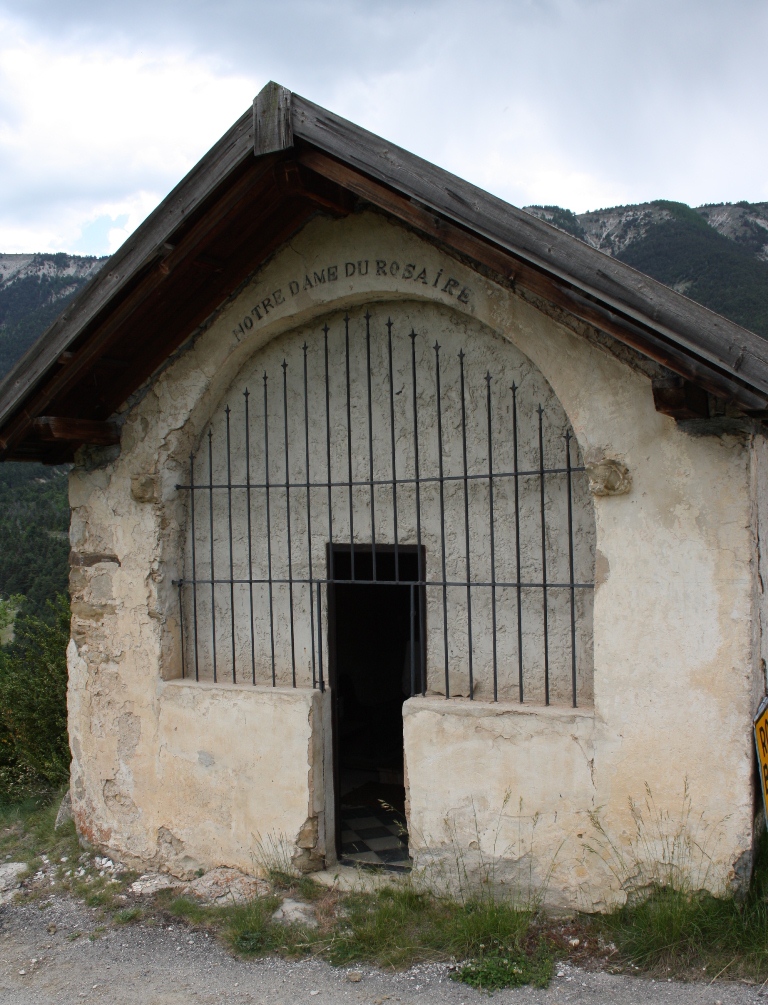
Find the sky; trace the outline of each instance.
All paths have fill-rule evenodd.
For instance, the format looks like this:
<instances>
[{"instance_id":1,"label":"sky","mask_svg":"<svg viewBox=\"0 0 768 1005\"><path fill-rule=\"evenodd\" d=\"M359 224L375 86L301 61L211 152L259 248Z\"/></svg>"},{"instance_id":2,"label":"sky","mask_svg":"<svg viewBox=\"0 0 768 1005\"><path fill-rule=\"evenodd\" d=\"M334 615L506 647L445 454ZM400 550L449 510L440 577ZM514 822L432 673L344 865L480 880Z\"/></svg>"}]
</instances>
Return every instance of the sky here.
<instances>
[{"instance_id":1,"label":"sky","mask_svg":"<svg viewBox=\"0 0 768 1005\"><path fill-rule=\"evenodd\" d=\"M709 202L768 201L768 2L764 0L369 0L86 0L0 0L0 253L53 252L111 254L234 121L270 79L424 157L516 205L556 204L577 212L662 198L698 205Z\"/></svg>"}]
</instances>

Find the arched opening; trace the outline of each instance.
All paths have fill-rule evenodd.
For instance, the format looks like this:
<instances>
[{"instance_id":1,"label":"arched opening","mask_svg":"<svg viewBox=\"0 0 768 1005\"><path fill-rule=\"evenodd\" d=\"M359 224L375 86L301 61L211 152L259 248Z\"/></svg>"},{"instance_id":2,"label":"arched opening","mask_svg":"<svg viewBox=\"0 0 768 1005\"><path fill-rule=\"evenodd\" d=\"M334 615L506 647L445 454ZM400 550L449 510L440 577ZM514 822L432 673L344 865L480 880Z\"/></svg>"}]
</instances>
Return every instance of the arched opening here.
<instances>
[{"instance_id":1,"label":"arched opening","mask_svg":"<svg viewBox=\"0 0 768 1005\"><path fill-rule=\"evenodd\" d=\"M341 778L342 772L379 772L377 793L368 785L366 798L398 808L402 803L402 742L398 761L386 751L398 741L393 724L404 698L416 694L473 700L588 705L592 700L592 603L594 576L594 512L577 443L561 405L543 375L514 347L482 326L435 305L399 303L333 316L275 339L242 370L190 461L186 572L179 586L184 645L184 674L195 679L325 689L329 680L334 690L336 795L362 788L374 778Z\"/></svg>"}]
</instances>

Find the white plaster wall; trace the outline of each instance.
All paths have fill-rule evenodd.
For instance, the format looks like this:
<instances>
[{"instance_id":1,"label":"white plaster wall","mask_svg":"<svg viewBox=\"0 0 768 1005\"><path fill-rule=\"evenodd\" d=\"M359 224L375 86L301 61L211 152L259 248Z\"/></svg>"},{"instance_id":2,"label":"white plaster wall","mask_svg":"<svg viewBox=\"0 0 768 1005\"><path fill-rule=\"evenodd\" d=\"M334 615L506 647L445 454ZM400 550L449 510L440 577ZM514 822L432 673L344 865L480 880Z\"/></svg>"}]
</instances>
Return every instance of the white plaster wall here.
<instances>
[{"instance_id":1,"label":"white plaster wall","mask_svg":"<svg viewBox=\"0 0 768 1005\"><path fill-rule=\"evenodd\" d=\"M196 449L221 401L249 359L275 337L334 311L388 300L429 301L448 307L506 339L544 375L571 423L587 464L611 457L627 465L633 481L629 495L595 498L597 585L594 610L594 701L589 738L583 726L541 730L540 786L524 792L524 812L544 820L541 862L576 862L582 846L574 815L558 814L553 767L563 755L571 759L585 810L593 810L618 848L630 849L636 823L629 805L650 786L657 807L677 819L686 785L698 826L706 828L713 863L705 884L721 889L752 847L751 721L755 690L757 595L750 445L735 435L694 436L654 410L649 379L564 327L506 288L494 284L398 226L370 213L344 220L311 222L126 408L120 456L89 469L87 457L71 476L73 571L73 641L70 647L70 727L73 750L73 799L79 828L99 843L171 865L181 854L200 860L195 843L171 854L159 835L157 808L166 797L158 780L161 681L181 675L176 579L183 573L186 509L176 484L186 481L189 453ZM492 742L497 774L474 774L470 783L493 804L507 788L508 765L527 750L528 733L515 727ZM563 898L600 906L616 882L584 852L591 892L584 896L582 876L565 868L556 875ZM416 752L410 757L411 812L430 824L457 807L467 822L469 780L457 781L457 798L446 795L442 804L418 808L415 793L426 791ZM437 736L448 735L430 713L412 717ZM589 768L589 782L576 760L576 745ZM432 782L436 794L448 791L441 777ZM231 790L220 788L220 806L228 804ZM532 721L551 713L531 707ZM473 838L468 822L462 832L468 845ZM362 277L356 263L373 263ZM355 273L347 278L345 262L355 263Z\"/></svg>"}]
</instances>

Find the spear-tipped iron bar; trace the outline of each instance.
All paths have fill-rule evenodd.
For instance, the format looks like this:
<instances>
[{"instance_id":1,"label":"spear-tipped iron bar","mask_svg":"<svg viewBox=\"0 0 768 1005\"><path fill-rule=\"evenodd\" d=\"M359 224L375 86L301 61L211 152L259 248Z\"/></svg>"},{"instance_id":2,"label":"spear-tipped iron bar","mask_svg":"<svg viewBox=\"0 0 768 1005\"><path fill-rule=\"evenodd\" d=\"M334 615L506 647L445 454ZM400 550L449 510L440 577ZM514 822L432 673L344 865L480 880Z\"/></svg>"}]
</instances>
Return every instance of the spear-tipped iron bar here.
<instances>
[{"instance_id":1,"label":"spear-tipped iron bar","mask_svg":"<svg viewBox=\"0 0 768 1005\"><path fill-rule=\"evenodd\" d=\"M192 491L190 500L191 522L191 539L192 577L194 658L195 674L195 680L199 681L199 658L197 592L196 547L195 504L195 493ZM190 452L190 483L194 486L194 454Z\"/></svg>"},{"instance_id":2,"label":"spear-tipped iron bar","mask_svg":"<svg viewBox=\"0 0 768 1005\"><path fill-rule=\"evenodd\" d=\"M471 562L470 539L469 506L467 470L468 472L467 453L465 385L464 360L465 356L463 349L459 352L460 370L460 388L463 466L464 483L465 546L466 568L468 658L468 669L470 700L474 700L473 661L472 623L471 590Z\"/></svg>"},{"instance_id":3,"label":"spear-tipped iron bar","mask_svg":"<svg viewBox=\"0 0 768 1005\"><path fill-rule=\"evenodd\" d=\"M417 335L413 329L410 334L411 342L413 413L414 458L416 523L417 537L417 577L420 582L424 578L422 567L423 560L422 547L421 514L419 443L417 378L416 365L416 350L415 346ZM419 658L419 666L421 689L423 696L426 691L426 684L425 669L420 645ZM419 616L420 638L423 638L423 609L424 605L419 603Z\"/></svg>"},{"instance_id":4,"label":"spear-tipped iron bar","mask_svg":"<svg viewBox=\"0 0 768 1005\"><path fill-rule=\"evenodd\" d=\"M547 569L546 540L545 491L544 453L543 438L543 409L540 404L538 410L538 434L540 469L540 506L541 528L542 578L543 641L544 647L544 666L545 704L549 705L550 701L549 684L549 653L548 620Z\"/></svg>"},{"instance_id":5,"label":"spear-tipped iron bar","mask_svg":"<svg viewBox=\"0 0 768 1005\"><path fill-rule=\"evenodd\" d=\"M296 687L295 631L294 616L294 605L291 527L290 498L289 443L288 422L287 375L288 363L285 359L282 364L283 374L284 435L285 469L286 489L285 487L286 504L287 554L288 566L289 612L291 651L292 687Z\"/></svg>"},{"instance_id":6,"label":"spear-tipped iron bar","mask_svg":"<svg viewBox=\"0 0 768 1005\"><path fill-rule=\"evenodd\" d=\"M347 313L344 318L345 328L345 355L346 377L346 407L347 431L348 479L349 518L349 526L351 578L355 580L354 526L353 480L352 475L352 448L350 362L349 337L349 316Z\"/></svg>"},{"instance_id":7,"label":"spear-tipped iron bar","mask_svg":"<svg viewBox=\"0 0 768 1005\"><path fill-rule=\"evenodd\" d=\"M312 587L312 532L311 509L310 468L309 441L308 391L307 354L308 347L306 341L303 346L304 407L305 441L305 458L307 487L306 491L307 523L308 570L309 588L310 630L311 644L311 660L313 688L317 686L317 681L314 621L314 595Z\"/></svg>"},{"instance_id":8,"label":"spear-tipped iron bar","mask_svg":"<svg viewBox=\"0 0 768 1005\"><path fill-rule=\"evenodd\" d=\"M447 612L447 589L445 582L447 577L446 560L445 517L443 445L442 414L439 344L436 340L434 347L435 353L436 406L438 446L440 523L441 533L441 566L443 583L442 590L444 663L445 695L446 699L450 698L448 623Z\"/></svg>"},{"instance_id":9,"label":"spear-tipped iron bar","mask_svg":"<svg viewBox=\"0 0 768 1005\"><path fill-rule=\"evenodd\" d=\"M491 376L489 370L486 375L487 395L487 439L488 461L489 507L490 558L491 574L492 638L493 684L494 701L498 701L497 631L496 586L495 551L494 506L494 486L492 440L492 421Z\"/></svg>"},{"instance_id":10,"label":"spear-tipped iron bar","mask_svg":"<svg viewBox=\"0 0 768 1005\"><path fill-rule=\"evenodd\" d=\"M217 682L216 622L215 593L214 523L213 512L213 472L212 449L212 429L209 429L208 436L209 471L209 513L210 547L211 587L212 622L212 657L213 679Z\"/></svg>"},{"instance_id":11,"label":"spear-tipped iron bar","mask_svg":"<svg viewBox=\"0 0 768 1005\"><path fill-rule=\"evenodd\" d=\"M370 312L366 311L365 317L366 325L366 351L367 375L368 434L369 473L370 493L372 574L373 580L377 580L376 532L375 525L375 500L374 477L373 429L372 410L371 361L370 336Z\"/></svg>"},{"instance_id":12,"label":"spear-tipped iron bar","mask_svg":"<svg viewBox=\"0 0 768 1005\"><path fill-rule=\"evenodd\" d=\"M232 511L231 448L231 435L230 424L231 410L228 404L225 409L226 425L226 447L228 488L227 492L228 514L228 529L230 582L230 617L231 639L232 675L233 683L236 683L236 645L235 622L234 587L234 565Z\"/></svg>"},{"instance_id":13,"label":"spear-tipped iron bar","mask_svg":"<svg viewBox=\"0 0 768 1005\"><path fill-rule=\"evenodd\" d=\"M246 494L248 549L249 592L250 632L251 662L252 666L252 684L256 684L255 655L254 609L253 580L252 531L251 496L250 461L250 433L249 410L249 392L247 387L244 392L245 449L246 457Z\"/></svg>"},{"instance_id":14,"label":"spear-tipped iron bar","mask_svg":"<svg viewBox=\"0 0 768 1005\"><path fill-rule=\"evenodd\" d=\"M572 695L572 701L573 707L577 707L577 669L576 646L575 598L574 579L574 546L571 467L570 468L571 454L570 442L571 438L570 430L567 430L565 435L566 447L566 458L568 470L567 487L568 530L569 552L570 604L571 663Z\"/></svg>"},{"instance_id":15,"label":"spear-tipped iron bar","mask_svg":"<svg viewBox=\"0 0 768 1005\"><path fill-rule=\"evenodd\" d=\"M326 420L326 448L327 482L328 528L329 542L328 559L330 580L334 578L333 519L332 494L331 439L330 409L329 365L328 356L328 325L326 324L323 329L324 334L325 394Z\"/></svg>"},{"instance_id":16,"label":"spear-tipped iron bar","mask_svg":"<svg viewBox=\"0 0 768 1005\"><path fill-rule=\"evenodd\" d=\"M263 377L264 393L264 446L265 468L265 496L267 540L268 580L267 578L269 606L271 661L271 667L272 687L276 686L275 638L274 629L274 601L271 532L270 484L269 477L269 431L268 408L268 376L265 370Z\"/></svg>"},{"instance_id":17,"label":"spear-tipped iron bar","mask_svg":"<svg viewBox=\"0 0 768 1005\"><path fill-rule=\"evenodd\" d=\"M397 475L396 452L395 416L394 401L394 380L392 346L392 321L389 317L387 322L388 340L388 362L390 401L391 465L391 475L393 518L395 582L400 582L399 569L398 513L397 498L397 488L398 482Z\"/></svg>"},{"instance_id":18,"label":"spear-tipped iron bar","mask_svg":"<svg viewBox=\"0 0 768 1005\"><path fill-rule=\"evenodd\" d=\"M514 483L515 539L517 588L516 589L517 621L518 651L518 670L519 700L522 704L524 700L523 650L521 578L521 541L520 518L518 465L518 430L516 384L511 385L512 397L513 454L513 467L515 472Z\"/></svg>"}]
</instances>

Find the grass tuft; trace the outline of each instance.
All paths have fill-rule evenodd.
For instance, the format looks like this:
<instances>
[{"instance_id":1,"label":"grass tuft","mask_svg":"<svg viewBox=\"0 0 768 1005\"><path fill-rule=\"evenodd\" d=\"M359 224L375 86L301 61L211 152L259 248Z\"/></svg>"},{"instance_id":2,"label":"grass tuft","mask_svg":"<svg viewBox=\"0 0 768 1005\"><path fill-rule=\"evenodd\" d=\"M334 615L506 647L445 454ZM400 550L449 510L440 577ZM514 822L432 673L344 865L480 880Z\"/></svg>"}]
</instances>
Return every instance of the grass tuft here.
<instances>
[{"instance_id":1,"label":"grass tuft","mask_svg":"<svg viewBox=\"0 0 768 1005\"><path fill-rule=\"evenodd\" d=\"M344 900L344 919L328 945L326 956L335 966L363 962L385 967L402 968L418 962L451 959L465 960L479 957L488 946L514 946L521 954L531 928L532 915L504 902L486 898L459 903L420 892L409 885L386 887L372 893L350 894Z\"/></svg>"},{"instance_id":2,"label":"grass tuft","mask_svg":"<svg viewBox=\"0 0 768 1005\"><path fill-rule=\"evenodd\" d=\"M460 967L452 976L455 980L486 991L493 991L508 987L517 987L529 984L537 988L546 988L551 980L553 969L553 955L545 942L541 941L534 952L530 954L518 946L506 947L502 945L495 945L483 950L482 955Z\"/></svg>"},{"instance_id":3,"label":"grass tuft","mask_svg":"<svg viewBox=\"0 0 768 1005\"><path fill-rule=\"evenodd\" d=\"M749 892L742 902L731 896L716 897L704 892L671 886L652 886L645 897L595 921L596 925L615 943L621 960L636 967L673 976L709 975L764 980L768 971L768 834L764 832L758 844L755 869Z\"/></svg>"}]
</instances>

